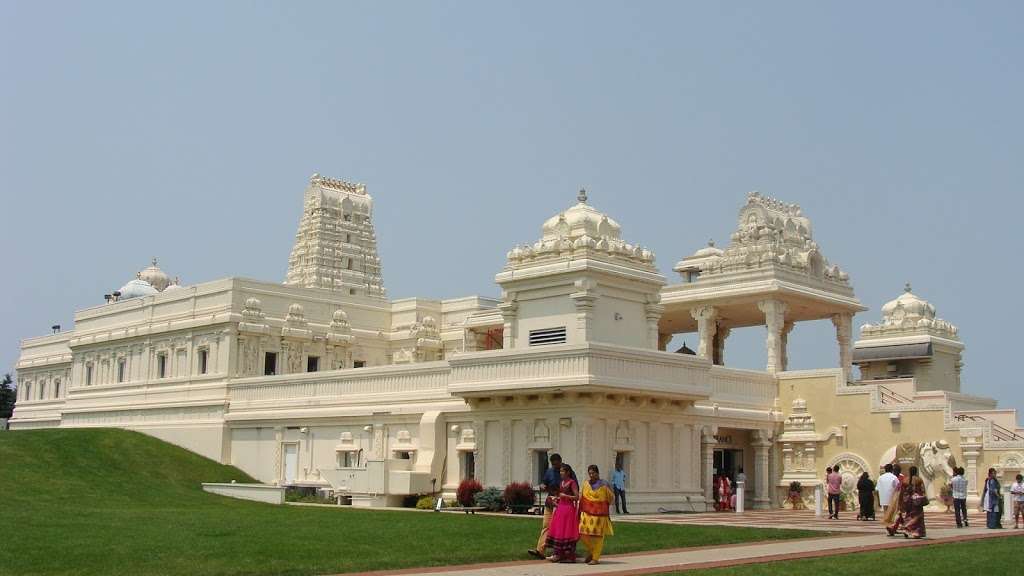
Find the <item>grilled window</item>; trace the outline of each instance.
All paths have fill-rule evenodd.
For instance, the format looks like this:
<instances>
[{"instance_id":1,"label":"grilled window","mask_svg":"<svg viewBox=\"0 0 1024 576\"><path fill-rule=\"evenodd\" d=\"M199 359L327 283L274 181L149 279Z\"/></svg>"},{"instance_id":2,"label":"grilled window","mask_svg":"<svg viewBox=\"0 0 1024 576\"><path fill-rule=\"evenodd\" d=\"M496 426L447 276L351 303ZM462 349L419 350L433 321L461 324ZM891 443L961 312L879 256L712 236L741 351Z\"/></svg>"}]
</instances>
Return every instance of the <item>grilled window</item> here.
<instances>
[{"instance_id":1,"label":"grilled window","mask_svg":"<svg viewBox=\"0 0 1024 576\"><path fill-rule=\"evenodd\" d=\"M529 346L556 344L561 344L566 342L566 329L563 325L562 327L531 330L529 334Z\"/></svg>"}]
</instances>

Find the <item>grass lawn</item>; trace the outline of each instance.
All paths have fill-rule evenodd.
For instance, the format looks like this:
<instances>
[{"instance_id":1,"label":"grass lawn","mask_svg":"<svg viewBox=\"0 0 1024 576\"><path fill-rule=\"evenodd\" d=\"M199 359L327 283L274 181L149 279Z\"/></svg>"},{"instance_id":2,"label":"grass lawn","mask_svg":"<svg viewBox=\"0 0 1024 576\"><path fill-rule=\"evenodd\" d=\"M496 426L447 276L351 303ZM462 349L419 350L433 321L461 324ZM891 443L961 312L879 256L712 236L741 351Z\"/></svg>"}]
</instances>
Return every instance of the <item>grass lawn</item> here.
<instances>
[{"instance_id":1,"label":"grass lawn","mask_svg":"<svg viewBox=\"0 0 1024 576\"><path fill-rule=\"evenodd\" d=\"M267 505L203 493L199 482L252 481L243 473L142 434L112 429L52 430L0 432L0 493L3 499L3 533L0 537L0 575L283 575L301 575L528 559L524 551L536 542L540 520L488 516ZM605 548L608 554L645 550L821 535L808 531L630 524L620 523Z\"/></svg>"},{"instance_id":2,"label":"grass lawn","mask_svg":"<svg viewBox=\"0 0 1024 576\"><path fill-rule=\"evenodd\" d=\"M982 574L986 576L1018 575L1024 573L1020 557L1021 552L1024 548L1024 535L965 542L941 544L883 551L841 555L829 557L720 568L707 570L696 570L671 573L681 576L777 576L820 574L831 576L902 576L915 573L956 574Z\"/></svg>"}]
</instances>

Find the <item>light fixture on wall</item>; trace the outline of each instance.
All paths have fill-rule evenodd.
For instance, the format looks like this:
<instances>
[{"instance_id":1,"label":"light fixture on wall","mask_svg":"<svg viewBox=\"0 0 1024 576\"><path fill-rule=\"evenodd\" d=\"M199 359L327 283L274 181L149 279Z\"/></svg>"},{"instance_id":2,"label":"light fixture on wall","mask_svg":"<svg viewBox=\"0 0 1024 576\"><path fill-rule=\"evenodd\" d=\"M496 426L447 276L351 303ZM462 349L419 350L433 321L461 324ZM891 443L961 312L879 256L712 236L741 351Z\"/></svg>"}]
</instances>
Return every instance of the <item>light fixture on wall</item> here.
<instances>
[{"instance_id":1,"label":"light fixture on wall","mask_svg":"<svg viewBox=\"0 0 1024 576\"><path fill-rule=\"evenodd\" d=\"M299 431L303 434L307 434L309 431L308 427L301 427Z\"/></svg>"},{"instance_id":2,"label":"light fixture on wall","mask_svg":"<svg viewBox=\"0 0 1024 576\"><path fill-rule=\"evenodd\" d=\"M615 312L614 315L614 320L618 321L623 319L623 317L619 312Z\"/></svg>"},{"instance_id":3,"label":"light fixture on wall","mask_svg":"<svg viewBox=\"0 0 1024 576\"><path fill-rule=\"evenodd\" d=\"M452 433L457 433L459 432L461 428L460 425L456 424L453 424L450 429Z\"/></svg>"},{"instance_id":4,"label":"light fixture on wall","mask_svg":"<svg viewBox=\"0 0 1024 576\"><path fill-rule=\"evenodd\" d=\"M365 425L363 429L364 432L370 432L373 430L373 426L371 425Z\"/></svg>"}]
</instances>

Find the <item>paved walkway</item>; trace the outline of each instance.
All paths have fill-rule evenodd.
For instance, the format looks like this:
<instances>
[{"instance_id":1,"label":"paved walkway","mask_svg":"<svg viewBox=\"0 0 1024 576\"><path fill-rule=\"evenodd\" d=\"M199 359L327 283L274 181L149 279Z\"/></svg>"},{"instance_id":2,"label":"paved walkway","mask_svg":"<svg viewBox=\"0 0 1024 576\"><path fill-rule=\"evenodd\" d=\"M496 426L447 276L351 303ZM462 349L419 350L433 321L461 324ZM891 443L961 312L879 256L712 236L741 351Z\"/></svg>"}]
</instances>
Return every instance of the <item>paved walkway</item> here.
<instances>
[{"instance_id":1,"label":"paved walkway","mask_svg":"<svg viewBox=\"0 0 1024 576\"><path fill-rule=\"evenodd\" d=\"M803 529L836 532L869 533L880 533L883 529L880 521L856 521L856 513L841 513L840 520L829 520L826 515L817 518L811 510L796 511L784 510L749 510L741 514L726 512L715 512L691 514L662 514L614 516L613 522L658 523L662 524L738 526L761 528ZM955 518L952 513L936 512L926 512L926 522L928 530L955 527ZM985 513L973 511L969 513L969 523L973 526L985 526Z\"/></svg>"},{"instance_id":2,"label":"paved walkway","mask_svg":"<svg viewBox=\"0 0 1024 576\"><path fill-rule=\"evenodd\" d=\"M881 525L876 522L873 533L849 533L828 537L717 546L605 556L600 565L590 566L583 564L554 564L539 560L454 567L371 572L362 574L375 576L396 575L466 576L574 576L589 575L618 576L661 573L671 571L721 567L852 553L999 537L1024 536L1024 530L986 530L983 523L965 529L929 527L928 538L919 540L887 537ZM780 516L776 510L776 520Z\"/></svg>"}]
</instances>

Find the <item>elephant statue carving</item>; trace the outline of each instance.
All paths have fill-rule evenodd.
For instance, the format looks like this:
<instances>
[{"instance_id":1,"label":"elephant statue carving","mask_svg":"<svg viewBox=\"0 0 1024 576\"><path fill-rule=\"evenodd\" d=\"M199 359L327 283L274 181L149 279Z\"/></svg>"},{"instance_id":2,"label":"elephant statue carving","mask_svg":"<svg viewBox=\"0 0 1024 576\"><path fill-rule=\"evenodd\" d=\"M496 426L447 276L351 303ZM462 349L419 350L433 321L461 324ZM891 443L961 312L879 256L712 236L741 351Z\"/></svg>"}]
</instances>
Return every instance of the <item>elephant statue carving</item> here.
<instances>
[{"instance_id":1,"label":"elephant statue carving","mask_svg":"<svg viewBox=\"0 0 1024 576\"><path fill-rule=\"evenodd\" d=\"M924 442L919 445L919 459L921 475L926 484L928 498L933 502L938 502L942 486L949 482L953 475L956 462L952 454L952 450L948 442L942 440L932 442Z\"/></svg>"}]
</instances>

